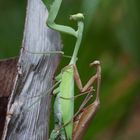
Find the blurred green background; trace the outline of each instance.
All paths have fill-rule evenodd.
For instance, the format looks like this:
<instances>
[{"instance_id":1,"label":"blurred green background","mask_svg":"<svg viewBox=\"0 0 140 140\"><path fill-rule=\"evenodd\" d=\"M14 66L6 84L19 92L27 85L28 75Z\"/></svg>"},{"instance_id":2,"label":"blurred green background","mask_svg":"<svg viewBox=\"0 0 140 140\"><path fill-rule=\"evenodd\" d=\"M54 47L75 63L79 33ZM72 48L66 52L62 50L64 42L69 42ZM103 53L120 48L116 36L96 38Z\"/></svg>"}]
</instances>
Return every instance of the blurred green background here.
<instances>
[{"instance_id":1,"label":"blurred green background","mask_svg":"<svg viewBox=\"0 0 140 140\"><path fill-rule=\"evenodd\" d=\"M67 0L63 2L63 3L59 14L57 18L57 23L70 25L75 27L74 23L68 20L69 15L79 12L83 12L85 16L85 27L83 39L81 47L79 53L78 58L78 63L77 63L83 83L86 83L90 76L94 73L92 68L89 68L89 63L96 59L100 59L102 66L102 74L101 99L101 105L100 109L95 118L91 124L85 137L85 140L132 140L140 140L140 88L140 54L140 0ZM22 40L24 26L26 5L27 1L11 0L1 0L0 3L0 58L7 58L17 56L19 52ZM64 50L65 54L70 55L72 54L73 48L75 42L74 38L66 35L62 35L64 46ZM69 60L63 57L62 62L60 67L66 65ZM75 102L77 107L81 103L81 99Z\"/></svg>"}]
</instances>

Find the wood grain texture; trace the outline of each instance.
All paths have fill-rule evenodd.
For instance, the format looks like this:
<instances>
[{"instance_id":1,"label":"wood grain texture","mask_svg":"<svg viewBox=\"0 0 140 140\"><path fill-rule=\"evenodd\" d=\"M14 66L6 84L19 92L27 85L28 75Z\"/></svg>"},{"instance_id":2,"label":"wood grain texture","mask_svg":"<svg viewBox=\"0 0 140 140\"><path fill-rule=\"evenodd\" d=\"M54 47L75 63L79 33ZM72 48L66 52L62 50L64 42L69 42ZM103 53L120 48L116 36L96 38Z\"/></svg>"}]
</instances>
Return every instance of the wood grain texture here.
<instances>
[{"instance_id":1,"label":"wood grain texture","mask_svg":"<svg viewBox=\"0 0 140 140\"><path fill-rule=\"evenodd\" d=\"M14 86L8 106L8 110L7 114L5 127L3 136L3 140L47 140L48 138L49 123L50 109L51 95L47 91L52 87L53 83L53 77L59 62L60 55L56 54L47 55L41 54L40 55L36 54L31 54L25 51L25 49L33 52L46 52L54 50L60 50L61 48L60 36L57 32L53 31L46 27L46 22L48 13L46 8L41 0L28 0L27 13L25 27L24 36L22 46L24 49L21 49L21 52L18 63L18 73L16 77ZM45 93L48 93L42 98L38 100L39 97L34 97ZM37 101L32 107L30 106Z\"/></svg>"}]
</instances>

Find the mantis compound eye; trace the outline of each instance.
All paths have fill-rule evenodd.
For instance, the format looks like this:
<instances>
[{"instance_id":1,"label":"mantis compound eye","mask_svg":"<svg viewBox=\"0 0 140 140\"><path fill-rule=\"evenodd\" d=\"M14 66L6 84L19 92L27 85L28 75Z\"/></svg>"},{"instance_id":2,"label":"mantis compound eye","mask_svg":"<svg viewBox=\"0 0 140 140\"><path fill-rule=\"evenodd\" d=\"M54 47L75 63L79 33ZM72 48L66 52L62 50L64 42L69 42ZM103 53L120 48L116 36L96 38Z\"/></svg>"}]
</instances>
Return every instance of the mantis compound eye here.
<instances>
[{"instance_id":1,"label":"mantis compound eye","mask_svg":"<svg viewBox=\"0 0 140 140\"><path fill-rule=\"evenodd\" d=\"M70 15L70 20L82 21L84 19L84 15L81 13L76 13L78 14Z\"/></svg>"}]
</instances>

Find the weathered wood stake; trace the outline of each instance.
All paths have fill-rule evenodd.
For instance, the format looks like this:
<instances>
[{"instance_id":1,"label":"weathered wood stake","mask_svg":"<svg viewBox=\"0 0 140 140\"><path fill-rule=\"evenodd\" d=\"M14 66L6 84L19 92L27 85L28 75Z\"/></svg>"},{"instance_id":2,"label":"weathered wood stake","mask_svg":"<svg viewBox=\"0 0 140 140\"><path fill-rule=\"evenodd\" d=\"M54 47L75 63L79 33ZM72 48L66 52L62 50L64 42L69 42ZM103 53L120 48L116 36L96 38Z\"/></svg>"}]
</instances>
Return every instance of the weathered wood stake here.
<instances>
[{"instance_id":1,"label":"weathered wood stake","mask_svg":"<svg viewBox=\"0 0 140 140\"><path fill-rule=\"evenodd\" d=\"M3 136L2 140L48 140L50 109L51 96L49 93L45 96L30 108L27 108L32 105L38 98L31 98L34 96L43 94L51 88L53 84L53 77L59 62L60 55L56 54L44 55L46 54L32 54L24 50L28 50L34 52L44 52L60 50L61 48L61 43L59 34L57 32L53 31L46 27L46 22L48 13L46 8L41 0L28 0L26 20L23 40L22 47L17 67L18 72L16 76L14 85L10 99L8 104L6 120Z\"/></svg>"}]
</instances>

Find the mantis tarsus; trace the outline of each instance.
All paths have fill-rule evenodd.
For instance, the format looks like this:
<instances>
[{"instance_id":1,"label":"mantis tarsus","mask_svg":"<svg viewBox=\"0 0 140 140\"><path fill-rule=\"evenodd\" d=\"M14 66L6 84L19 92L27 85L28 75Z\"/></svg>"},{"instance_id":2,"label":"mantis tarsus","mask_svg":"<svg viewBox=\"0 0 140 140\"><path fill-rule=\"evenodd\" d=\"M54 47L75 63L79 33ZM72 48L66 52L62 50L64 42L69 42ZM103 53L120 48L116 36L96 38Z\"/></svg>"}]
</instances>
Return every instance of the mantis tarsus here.
<instances>
[{"instance_id":1,"label":"mantis tarsus","mask_svg":"<svg viewBox=\"0 0 140 140\"><path fill-rule=\"evenodd\" d=\"M49 13L47 21L47 25L51 28L57 31L71 35L75 37L76 37L76 42L73 54L69 64L61 70L61 72L55 79L59 84L57 88L54 89L53 94L56 94L56 96L54 107L55 127L50 136L50 140L55 140L59 139L64 140L77 140L82 138L85 131L89 123L95 114L100 102L99 99L99 93L101 74L101 70L100 63L99 61L95 61L89 65L92 66L96 66L97 70L96 74L90 78L90 79L85 86L82 86L82 85L76 65L78 51L81 43L84 25L83 21L84 17L82 13L75 14L70 16L70 19L76 21L79 29L75 30L68 26L61 25L55 24L55 20L61 5L62 0L54 0L50 7ZM85 99L76 114L74 116L74 79L80 91L80 96L86 93L87 95ZM85 106L87 103L91 98L91 93L93 89L92 85L95 80L97 80L97 92L95 101L93 103L86 107ZM43 0L45 4L47 2L44 0Z\"/></svg>"}]
</instances>

